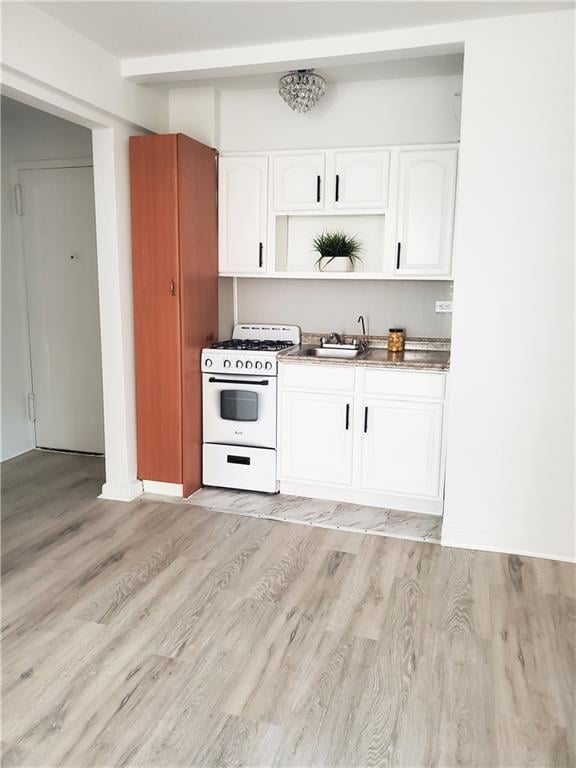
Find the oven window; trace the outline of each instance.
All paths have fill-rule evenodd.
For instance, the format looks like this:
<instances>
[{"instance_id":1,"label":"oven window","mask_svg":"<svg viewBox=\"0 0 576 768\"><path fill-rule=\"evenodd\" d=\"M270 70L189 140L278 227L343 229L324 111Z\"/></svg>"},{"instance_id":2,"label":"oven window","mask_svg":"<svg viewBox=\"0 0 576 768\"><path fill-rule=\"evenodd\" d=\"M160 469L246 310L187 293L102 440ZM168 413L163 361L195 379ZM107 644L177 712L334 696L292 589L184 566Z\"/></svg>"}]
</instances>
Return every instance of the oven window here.
<instances>
[{"instance_id":1,"label":"oven window","mask_svg":"<svg viewBox=\"0 0 576 768\"><path fill-rule=\"evenodd\" d=\"M236 421L247 421L252 422L258 420L258 393L244 390L222 390L220 394L220 415L222 419Z\"/></svg>"}]
</instances>

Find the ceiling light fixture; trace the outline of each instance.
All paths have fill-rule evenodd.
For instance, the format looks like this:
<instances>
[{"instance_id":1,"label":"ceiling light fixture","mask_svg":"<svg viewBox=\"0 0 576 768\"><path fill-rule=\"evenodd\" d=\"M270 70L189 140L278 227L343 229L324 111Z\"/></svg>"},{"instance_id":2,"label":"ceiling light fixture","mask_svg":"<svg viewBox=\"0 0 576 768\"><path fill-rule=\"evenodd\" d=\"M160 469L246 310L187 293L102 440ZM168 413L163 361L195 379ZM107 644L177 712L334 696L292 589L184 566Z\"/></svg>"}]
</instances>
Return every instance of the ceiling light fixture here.
<instances>
[{"instance_id":1,"label":"ceiling light fixture","mask_svg":"<svg viewBox=\"0 0 576 768\"><path fill-rule=\"evenodd\" d=\"M312 69L304 69L290 72L280 78L279 83L279 94L291 109L299 113L303 113L307 112L318 103L321 98L325 93L325 80L319 75L315 74Z\"/></svg>"}]
</instances>

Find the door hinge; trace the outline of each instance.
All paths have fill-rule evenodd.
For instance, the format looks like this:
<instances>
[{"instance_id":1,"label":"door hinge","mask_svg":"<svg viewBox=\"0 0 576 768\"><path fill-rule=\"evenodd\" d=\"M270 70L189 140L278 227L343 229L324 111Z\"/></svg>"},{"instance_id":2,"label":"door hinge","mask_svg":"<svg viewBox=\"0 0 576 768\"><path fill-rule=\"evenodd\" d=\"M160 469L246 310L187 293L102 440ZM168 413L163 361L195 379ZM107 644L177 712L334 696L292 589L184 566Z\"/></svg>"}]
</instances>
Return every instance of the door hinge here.
<instances>
[{"instance_id":1,"label":"door hinge","mask_svg":"<svg viewBox=\"0 0 576 768\"><path fill-rule=\"evenodd\" d=\"M35 394L33 393L29 393L27 398L28 404L28 416L30 421L36 421L36 415Z\"/></svg>"},{"instance_id":2,"label":"door hinge","mask_svg":"<svg viewBox=\"0 0 576 768\"><path fill-rule=\"evenodd\" d=\"M15 193L15 203L16 213L19 217L23 215L22 192L22 187L19 183L15 185L14 195Z\"/></svg>"}]
</instances>

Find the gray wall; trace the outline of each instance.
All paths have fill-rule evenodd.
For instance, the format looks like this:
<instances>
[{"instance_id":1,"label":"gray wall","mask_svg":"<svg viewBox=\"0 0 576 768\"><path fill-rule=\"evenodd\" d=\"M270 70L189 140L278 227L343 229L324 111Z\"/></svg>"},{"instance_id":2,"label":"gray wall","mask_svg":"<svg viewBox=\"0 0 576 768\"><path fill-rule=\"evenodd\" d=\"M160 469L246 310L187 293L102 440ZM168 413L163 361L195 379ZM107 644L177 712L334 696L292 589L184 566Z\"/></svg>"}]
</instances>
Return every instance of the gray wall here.
<instances>
[{"instance_id":1,"label":"gray wall","mask_svg":"<svg viewBox=\"0 0 576 768\"><path fill-rule=\"evenodd\" d=\"M238 313L240 322L290 323L299 325L304 332L330 332L358 333L357 317L362 314L366 317L369 333L376 335L385 334L391 326L406 327L407 335L449 337L451 330L451 314L435 314L435 300L451 300L451 282L437 281L361 281L305 279L238 278Z\"/></svg>"},{"instance_id":2,"label":"gray wall","mask_svg":"<svg viewBox=\"0 0 576 768\"><path fill-rule=\"evenodd\" d=\"M225 277L219 278L219 339L226 339L231 338L232 329L234 321L233 292L233 278Z\"/></svg>"},{"instance_id":3,"label":"gray wall","mask_svg":"<svg viewBox=\"0 0 576 768\"><path fill-rule=\"evenodd\" d=\"M287 108L278 94L277 87L221 91L219 103L219 151L339 147L357 147L396 144L445 142L458 140L460 129L460 99L454 95L462 90L462 78L459 74L450 76L405 78L338 83L330 82L325 97L314 110L305 114L296 113Z\"/></svg>"}]
</instances>

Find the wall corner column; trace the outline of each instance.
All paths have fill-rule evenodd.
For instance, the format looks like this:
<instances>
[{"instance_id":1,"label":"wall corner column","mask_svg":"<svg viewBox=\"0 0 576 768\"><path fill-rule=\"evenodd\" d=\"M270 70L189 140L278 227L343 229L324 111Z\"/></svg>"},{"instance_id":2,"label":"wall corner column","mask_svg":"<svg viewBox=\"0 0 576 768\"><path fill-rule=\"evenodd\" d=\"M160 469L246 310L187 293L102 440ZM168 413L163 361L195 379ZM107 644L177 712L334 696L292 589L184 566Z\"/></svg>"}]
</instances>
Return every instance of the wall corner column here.
<instances>
[{"instance_id":1,"label":"wall corner column","mask_svg":"<svg viewBox=\"0 0 576 768\"><path fill-rule=\"evenodd\" d=\"M129 135L137 132L122 125L93 130L93 147L98 266L104 412L106 482L103 487L101 498L130 502L142 493L142 484L137 473L134 343L130 219Z\"/></svg>"}]
</instances>

